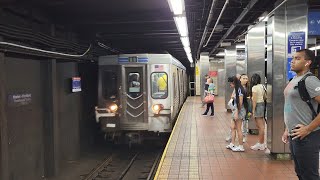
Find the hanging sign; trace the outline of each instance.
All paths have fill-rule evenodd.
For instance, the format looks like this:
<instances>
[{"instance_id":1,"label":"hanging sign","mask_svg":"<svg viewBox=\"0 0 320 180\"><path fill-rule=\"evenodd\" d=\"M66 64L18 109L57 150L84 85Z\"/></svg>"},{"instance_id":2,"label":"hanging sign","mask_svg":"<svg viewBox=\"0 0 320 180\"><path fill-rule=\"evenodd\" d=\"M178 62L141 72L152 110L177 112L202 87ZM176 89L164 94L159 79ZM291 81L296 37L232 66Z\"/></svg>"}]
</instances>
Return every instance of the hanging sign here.
<instances>
[{"instance_id":1,"label":"hanging sign","mask_svg":"<svg viewBox=\"0 0 320 180\"><path fill-rule=\"evenodd\" d=\"M318 12L309 12L308 15L308 35L320 35L320 11Z\"/></svg>"}]
</instances>

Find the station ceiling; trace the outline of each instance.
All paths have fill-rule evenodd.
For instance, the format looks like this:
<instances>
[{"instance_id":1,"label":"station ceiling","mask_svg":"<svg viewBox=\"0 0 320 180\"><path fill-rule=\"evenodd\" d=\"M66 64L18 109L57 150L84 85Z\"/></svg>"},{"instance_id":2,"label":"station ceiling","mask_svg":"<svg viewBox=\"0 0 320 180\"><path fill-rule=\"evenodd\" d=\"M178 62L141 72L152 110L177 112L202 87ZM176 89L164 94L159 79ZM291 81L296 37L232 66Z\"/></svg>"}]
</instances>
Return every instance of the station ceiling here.
<instances>
[{"instance_id":1,"label":"station ceiling","mask_svg":"<svg viewBox=\"0 0 320 180\"><path fill-rule=\"evenodd\" d=\"M94 40L114 49L122 53L163 53L167 52L171 54L181 61L186 67L191 66L184 50L167 0L53 0L33 0L28 2L28 5L42 10L49 15L54 22L67 25L86 39L90 40ZM198 48L200 52L210 52L211 57L220 50L214 48L233 24L235 27L225 39L224 42L234 42L240 34L247 30L248 26L255 23L260 16L265 12L270 12L274 7L276 0L230 0L226 7L225 11L222 15L217 27L206 47L199 47L200 42L204 32L211 7L213 2L212 15L212 19L208 25L208 32L203 36L206 43L226 0L185 0L185 9L187 18L190 43L193 59L198 56ZM243 18L243 19L235 25L235 21L246 8L248 4L255 2L254 5ZM310 4L311 8L320 9L320 4L319 0L310 0ZM6 0L3 2L15 2L15 0Z\"/></svg>"}]
</instances>

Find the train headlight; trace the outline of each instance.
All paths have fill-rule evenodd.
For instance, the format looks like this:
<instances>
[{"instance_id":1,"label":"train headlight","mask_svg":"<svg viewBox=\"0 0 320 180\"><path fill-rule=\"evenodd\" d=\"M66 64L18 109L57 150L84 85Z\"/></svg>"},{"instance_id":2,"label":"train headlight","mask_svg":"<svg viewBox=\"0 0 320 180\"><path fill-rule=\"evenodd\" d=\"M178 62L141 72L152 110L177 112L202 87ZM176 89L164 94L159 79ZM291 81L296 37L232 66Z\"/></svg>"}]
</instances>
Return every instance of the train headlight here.
<instances>
[{"instance_id":1,"label":"train headlight","mask_svg":"<svg viewBox=\"0 0 320 180\"><path fill-rule=\"evenodd\" d=\"M156 104L152 106L152 111L153 109L154 114L159 114L162 109L163 109L163 105L161 104Z\"/></svg>"},{"instance_id":2,"label":"train headlight","mask_svg":"<svg viewBox=\"0 0 320 180\"><path fill-rule=\"evenodd\" d=\"M109 106L110 111L112 112L116 112L118 109L118 108L117 104L113 104Z\"/></svg>"}]
</instances>

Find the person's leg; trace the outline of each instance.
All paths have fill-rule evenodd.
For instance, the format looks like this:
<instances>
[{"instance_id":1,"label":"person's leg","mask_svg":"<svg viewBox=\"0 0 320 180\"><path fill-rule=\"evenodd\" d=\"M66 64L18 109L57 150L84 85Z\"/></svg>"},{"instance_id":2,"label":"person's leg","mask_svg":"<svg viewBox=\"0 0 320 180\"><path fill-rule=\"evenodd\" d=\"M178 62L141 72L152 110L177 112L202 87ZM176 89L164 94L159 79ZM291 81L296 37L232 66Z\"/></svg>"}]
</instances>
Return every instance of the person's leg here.
<instances>
[{"instance_id":1,"label":"person's leg","mask_svg":"<svg viewBox=\"0 0 320 180\"><path fill-rule=\"evenodd\" d=\"M236 132L235 123L233 119L232 119L230 123L231 133L231 140L230 144L226 146L226 148L231 149L232 149L236 146L235 145Z\"/></svg>"},{"instance_id":2,"label":"person's leg","mask_svg":"<svg viewBox=\"0 0 320 180\"><path fill-rule=\"evenodd\" d=\"M290 137L289 138L289 147L291 154L291 156L294 162L295 171L297 176L298 176L299 179L301 179L301 175L299 166L296 156L295 151L293 143L294 145L294 143Z\"/></svg>"},{"instance_id":3,"label":"person's leg","mask_svg":"<svg viewBox=\"0 0 320 180\"><path fill-rule=\"evenodd\" d=\"M256 118L256 123L259 125L257 125L259 132L258 136L259 138L259 142L260 144L264 144L264 140L265 128L265 122L263 118L263 117L259 118Z\"/></svg>"},{"instance_id":4,"label":"person's leg","mask_svg":"<svg viewBox=\"0 0 320 180\"><path fill-rule=\"evenodd\" d=\"M236 130L238 137L238 139L239 145L243 145L243 141L242 126L242 121L244 120L240 119L237 119L235 122Z\"/></svg>"},{"instance_id":5,"label":"person's leg","mask_svg":"<svg viewBox=\"0 0 320 180\"><path fill-rule=\"evenodd\" d=\"M293 144L293 149L295 153L296 159L296 161L298 165L298 177L304 180L319 180L319 157L320 135L320 131L315 131L317 132L313 132L301 140L299 139L292 140Z\"/></svg>"},{"instance_id":6,"label":"person's leg","mask_svg":"<svg viewBox=\"0 0 320 180\"><path fill-rule=\"evenodd\" d=\"M242 126L243 119L242 121L242 119L238 119L235 121L236 131L238 136L238 140L239 144L238 146L232 149L232 151L237 152L242 152L244 151L243 142Z\"/></svg>"},{"instance_id":7,"label":"person's leg","mask_svg":"<svg viewBox=\"0 0 320 180\"><path fill-rule=\"evenodd\" d=\"M207 103L206 111L202 114L204 115L208 115L207 114L209 110L209 104L211 103Z\"/></svg>"},{"instance_id":8,"label":"person's leg","mask_svg":"<svg viewBox=\"0 0 320 180\"><path fill-rule=\"evenodd\" d=\"M214 115L214 106L213 101L211 104L210 102L211 111L211 115Z\"/></svg>"},{"instance_id":9,"label":"person's leg","mask_svg":"<svg viewBox=\"0 0 320 180\"><path fill-rule=\"evenodd\" d=\"M243 139L243 142L246 142L246 137L248 133L248 121L247 117L246 117L242 124Z\"/></svg>"}]
</instances>

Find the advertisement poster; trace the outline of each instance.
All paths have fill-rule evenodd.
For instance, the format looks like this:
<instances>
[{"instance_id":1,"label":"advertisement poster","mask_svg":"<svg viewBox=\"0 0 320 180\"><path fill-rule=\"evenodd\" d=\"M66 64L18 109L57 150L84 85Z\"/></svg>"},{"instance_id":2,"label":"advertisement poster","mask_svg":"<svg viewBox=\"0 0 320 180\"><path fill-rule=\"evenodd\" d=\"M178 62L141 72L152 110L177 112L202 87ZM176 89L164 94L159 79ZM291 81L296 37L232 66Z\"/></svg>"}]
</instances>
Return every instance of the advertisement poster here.
<instances>
[{"instance_id":1,"label":"advertisement poster","mask_svg":"<svg viewBox=\"0 0 320 180\"><path fill-rule=\"evenodd\" d=\"M305 48L305 32L290 32L288 36L288 56L287 76L287 80L289 80L295 76L296 75L295 72L290 71L290 64L292 60L292 56L293 56L295 52Z\"/></svg>"}]
</instances>

